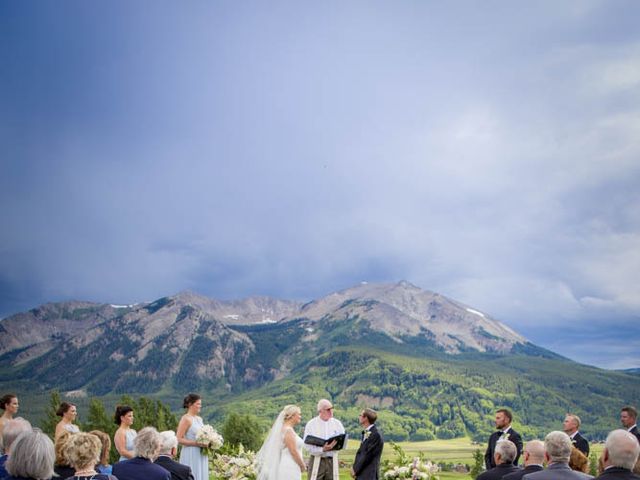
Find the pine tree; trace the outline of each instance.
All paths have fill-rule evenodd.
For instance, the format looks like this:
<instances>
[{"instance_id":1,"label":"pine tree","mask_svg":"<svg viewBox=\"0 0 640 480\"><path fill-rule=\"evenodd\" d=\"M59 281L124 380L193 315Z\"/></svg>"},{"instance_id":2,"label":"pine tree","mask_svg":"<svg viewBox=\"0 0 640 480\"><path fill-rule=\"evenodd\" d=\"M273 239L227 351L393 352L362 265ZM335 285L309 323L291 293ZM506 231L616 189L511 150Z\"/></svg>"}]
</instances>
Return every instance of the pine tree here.
<instances>
[{"instance_id":1,"label":"pine tree","mask_svg":"<svg viewBox=\"0 0 640 480\"><path fill-rule=\"evenodd\" d=\"M221 429L221 433L224 439L225 444L234 447L241 445L249 450L256 451L260 448L262 441L262 432L256 417L251 415L243 415L235 413L231 413L227 418Z\"/></svg>"},{"instance_id":2,"label":"pine tree","mask_svg":"<svg viewBox=\"0 0 640 480\"><path fill-rule=\"evenodd\" d=\"M476 449L473 454L473 459L474 463L469 473L470 477L474 479L483 471L484 463L484 457L480 449Z\"/></svg>"},{"instance_id":3,"label":"pine tree","mask_svg":"<svg viewBox=\"0 0 640 480\"><path fill-rule=\"evenodd\" d=\"M56 413L61 403L61 398L58 390L52 390L50 398L49 405L45 411L45 418L40 425L43 432L47 434L53 439L54 437L56 426L60 420Z\"/></svg>"},{"instance_id":4,"label":"pine tree","mask_svg":"<svg viewBox=\"0 0 640 480\"><path fill-rule=\"evenodd\" d=\"M87 421L83 425L83 431L99 430L109 434L111 437L117 427L111 417L106 412L105 407L102 401L96 398L90 399Z\"/></svg>"}]
</instances>

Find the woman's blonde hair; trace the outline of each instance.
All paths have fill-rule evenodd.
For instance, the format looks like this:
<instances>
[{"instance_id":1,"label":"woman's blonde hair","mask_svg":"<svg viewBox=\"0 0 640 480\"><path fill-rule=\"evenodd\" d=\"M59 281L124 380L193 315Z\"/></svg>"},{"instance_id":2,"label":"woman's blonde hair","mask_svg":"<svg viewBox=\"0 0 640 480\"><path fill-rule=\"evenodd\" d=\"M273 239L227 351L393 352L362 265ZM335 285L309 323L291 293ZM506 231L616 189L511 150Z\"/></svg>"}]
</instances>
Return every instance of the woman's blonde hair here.
<instances>
[{"instance_id":1,"label":"woman's blonde hair","mask_svg":"<svg viewBox=\"0 0 640 480\"><path fill-rule=\"evenodd\" d=\"M99 463L102 444L99 438L95 435L88 433L78 433L71 436L65 444L66 455L71 466L78 470L94 466Z\"/></svg>"},{"instance_id":2,"label":"woman's blonde hair","mask_svg":"<svg viewBox=\"0 0 640 480\"><path fill-rule=\"evenodd\" d=\"M55 441L55 464L59 466L65 466L70 465L69 460L66 454L66 443L74 433L64 430L58 437Z\"/></svg>"},{"instance_id":3,"label":"woman's blonde hair","mask_svg":"<svg viewBox=\"0 0 640 480\"><path fill-rule=\"evenodd\" d=\"M109 458L111 445L111 441L109 435L102 431L94 430L89 433L94 435L100 439L102 445L101 450L99 464L104 466L109 465Z\"/></svg>"},{"instance_id":4,"label":"woman's blonde hair","mask_svg":"<svg viewBox=\"0 0 640 480\"><path fill-rule=\"evenodd\" d=\"M284 421L286 421L292 418L295 414L299 414L301 413L301 409L296 405L286 405L283 409L284 417Z\"/></svg>"},{"instance_id":5,"label":"woman's blonde hair","mask_svg":"<svg viewBox=\"0 0 640 480\"><path fill-rule=\"evenodd\" d=\"M584 454L584 453L575 447L572 447L569 463L570 468L573 470L585 473L589 473L589 460Z\"/></svg>"}]
</instances>

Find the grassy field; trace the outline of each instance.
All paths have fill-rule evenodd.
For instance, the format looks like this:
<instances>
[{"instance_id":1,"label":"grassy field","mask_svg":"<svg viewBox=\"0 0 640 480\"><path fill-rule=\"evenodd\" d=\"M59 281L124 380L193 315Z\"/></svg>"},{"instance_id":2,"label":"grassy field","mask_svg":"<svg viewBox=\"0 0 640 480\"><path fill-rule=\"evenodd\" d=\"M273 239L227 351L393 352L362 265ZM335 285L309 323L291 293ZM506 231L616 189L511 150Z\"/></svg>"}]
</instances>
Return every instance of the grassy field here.
<instances>
[{"instance_id":1,"label":"grassy field","mask_svg":"<svg viewBox=\"0 0 640 480\"><path fill-rule=\"evenodd\" d=\"M420 453L424 454L425 458L435 463L442 462L446 462L467 464L471 465L473 461L472 457L475 450L479 448L484 452L486 445L473 444L468 438L459 438L450 440L439 440L419 442L397 442L406 453L411 457L419 455ZM356 440L349 440L347 448L340 455L340 459L350 465L353 461L360 442ZM462 474L454 472L441 472L439 475L441 480L458 479L469 479L468 474ZM395 453L388 441L384 447L382 459L394 460ZM339 476L341 480L351 479L347 469L344 469Z\"/></svg>"},{"instance_id":2,"label":"grassy field","mask_svg":"<svg viewBox=\"0 0 640 480\"><path fill-rule=\"evenodd\" d=\"M465 464L472 466L473 462L473 454L476 449L480 449L483 454L486 449L486 444L473 444L469 438L459 438L450 440L439 440L419 442L397 442L407 454L412 457L423 453L425 458L435 463L444 463ZM353 461L360 441L350 440L347 447L340 455L340 459L350 465ZM445 472L440 472L438 476L443 480L470 480L469 473ZM382 459L394 460L395 453L388 441L383 451ZM602 451L603 445L599 444L591 444L591 450L599 456ZM346 468L340 471L340 480L346 480L351 478Z\"/></svg>"}]
</instances>

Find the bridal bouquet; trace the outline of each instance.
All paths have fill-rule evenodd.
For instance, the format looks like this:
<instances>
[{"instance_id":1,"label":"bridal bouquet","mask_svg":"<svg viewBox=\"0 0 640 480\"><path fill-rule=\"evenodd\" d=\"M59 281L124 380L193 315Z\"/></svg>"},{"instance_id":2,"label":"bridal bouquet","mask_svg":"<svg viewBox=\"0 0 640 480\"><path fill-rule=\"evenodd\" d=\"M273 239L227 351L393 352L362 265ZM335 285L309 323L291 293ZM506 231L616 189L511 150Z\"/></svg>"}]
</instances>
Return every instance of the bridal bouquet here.
<instances>
[{"instance_id":1,"label":"bridal bouquet","mask_svg":"<svg viewBox=\"0 0 640 480\"><path fill-rule=\"evenodd\" d=\"M218 449L223 445L223 437L210 425L205 425L197 432L195 441L200 444L204 445L206 446L201 447L201 453L208 456Z\"/></svg>"},{"instance_id":2,"label":"bridal bouquet","mask_svg":"<svg viewBox=\"0 0 640 480\"><path fill-rule=\"evenodd\" d=\"M233 480L255 480L257 477L255 465L255 454L251 451L245 451L241 444L236 455L218 455L213 461L213 468L214 478L218 479Z\"/></svg>"}]
</instances>

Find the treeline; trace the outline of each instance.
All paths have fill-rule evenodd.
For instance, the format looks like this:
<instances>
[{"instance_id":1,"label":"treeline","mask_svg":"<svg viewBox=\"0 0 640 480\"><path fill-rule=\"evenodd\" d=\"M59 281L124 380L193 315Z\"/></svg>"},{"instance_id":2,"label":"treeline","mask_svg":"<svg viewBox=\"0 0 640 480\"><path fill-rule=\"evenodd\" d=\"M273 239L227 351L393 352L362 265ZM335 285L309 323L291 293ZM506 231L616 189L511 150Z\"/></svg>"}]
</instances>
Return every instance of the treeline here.
<instances>
[{"instance_id":1,"label":"treeline","mask_svg":"<svg viewBox=\"0 0 640 480\"><path fill-rule=\"evenodd\" d=\"M637 384L623 386L629 375L595 369L562 359L513 355L509 356L471 355L435 359L415 358L366 349L346 348L326 353L299 367L289 376L257 390L223 399L216 407L215 418L222 420L227 409L243 412L260 412L260 418L273 419L284 404L295 403L302 407L305 420L315 415L315 403L319 398L330 397L336 406L336 417L343 421L348 432L358 432L357 415L364 405L379 411L379 424L388 439L396 441L417 441L465 437L484 443L494 429L495 410L504 407L511 409L515 415L514 427L527 439L542 438L550 431L561 429L566 412L578 414L583 420L582 432L591 441L603 440L609 431L619 426L619 408L634 401L640 393Z\"/></svg>"}]
</instances>

